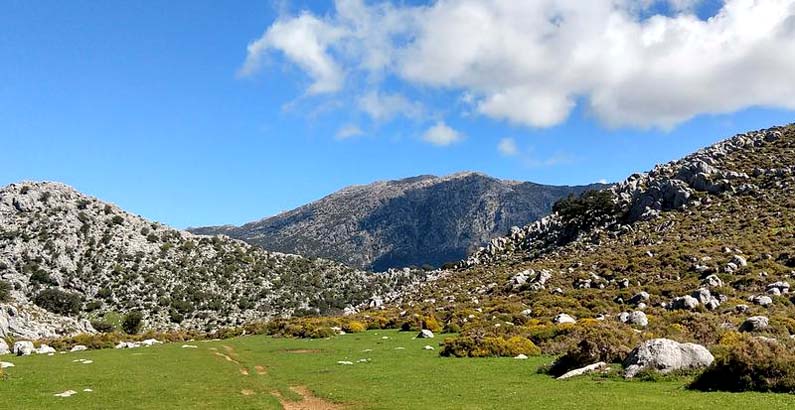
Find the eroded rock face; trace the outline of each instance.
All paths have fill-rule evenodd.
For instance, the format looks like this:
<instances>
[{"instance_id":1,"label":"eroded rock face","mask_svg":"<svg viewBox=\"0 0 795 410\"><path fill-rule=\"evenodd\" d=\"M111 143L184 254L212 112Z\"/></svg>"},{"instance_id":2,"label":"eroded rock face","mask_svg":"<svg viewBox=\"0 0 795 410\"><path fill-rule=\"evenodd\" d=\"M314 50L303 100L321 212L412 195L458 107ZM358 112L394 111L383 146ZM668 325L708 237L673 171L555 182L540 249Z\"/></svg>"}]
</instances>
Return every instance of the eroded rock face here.
<instances>
[{"instance_id":1,"label":"eroded rock face","mask_svg":"<svg viewBox=\"0 0 795 410\"><path fill-rule=\"evenodd\" d=\"M0 308L0 338L11 337L32 340L70 336L82 333L94 333L95 331L88 321L71 318L51 313L32 304L2 304Z\"/></svg>"},{"instance_id":2,"label":"eroded rock face","mask_svg":"<svg viewBox=\"0 0 795 410\"><path fill-rule=\"evenodd\" d=\"M632 351L624 361L625 377L632 378L643 370L650 369L664 374L678 370L690 370L703 368L708 366L714 361L714 357L704 346L690 343L680 343L667 339L653 339L643 343Z\"/></svg>"}]
</instances>

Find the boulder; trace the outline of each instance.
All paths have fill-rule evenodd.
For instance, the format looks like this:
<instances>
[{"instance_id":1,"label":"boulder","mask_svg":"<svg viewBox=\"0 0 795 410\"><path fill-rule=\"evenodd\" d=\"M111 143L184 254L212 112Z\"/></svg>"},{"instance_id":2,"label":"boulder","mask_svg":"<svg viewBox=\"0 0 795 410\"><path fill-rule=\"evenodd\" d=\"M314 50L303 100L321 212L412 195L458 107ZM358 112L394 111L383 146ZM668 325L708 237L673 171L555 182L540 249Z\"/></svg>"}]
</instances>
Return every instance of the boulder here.
<instances>
[{"instance_id":1,"label":"boulder","mask_svg":"<svg viewBox=\"0 0 795 410\"><path fill-rule=\"evenodd\" d=\"M755 304L766 307L771 305L773 302L771 297L767 296L753 296L748 299Z\"/></svg>"},{"instance_id":2,"label":"boulder","mask_svg":"<svg viewBox=\"0 0 795 410\"><path fill-rule=\"evenodd\" d=\"M641 303L646 302L649 300L650 296L647 292L643 291L639 293L630 298L629 303L635 305L637 305Z\"/></svg>"},{"instance_id":3,"label":"boulder","mask_svg":"<svg viewBox=\"0 0 795 410\"><path fill-rule=\"evenodd\" d=\"M623 312L619 314L617 318L620 322L635 326L644 327L648 326L648 319L645 313L641 311L634 311L632 312Z\"/></svg>"},{"instance_id":4,"label":"boulder","mask_svg":"<svg viewBox=\"0 0 795 410\"><path fill-rule=\"evenodd\" d=\"M86 351L87 349L87 347L83 345L76 345L69 351L71 352L75 352Z\"/></svg>"},{"instance_id":5,"label":"boulder","mask_svg":"<svg viewBox=\"0 0 795 410\"><path fill-rule=\"evenodd\" d=\"M4 339L0 338L0 355L3 355L10 354L11 351L10 350L8 345L5 341Z\"/></svg>"},{"instance_id":6,"label":"boulder","mask_svg":"<svg viewBox=\"0 0 795 410\"><path fill-rule=\"evenodd\" d=\"M739 255L734 255L731 260L730 262L739 267L744 267L748 266L747 260L743 257Z\"/></svg>"},{"instance_id":7,"label":"boulder","mask_svg":"<svg viewBox=\"0 0 795 410\"><path fill-rule=\"evenodd\" d=\"M44 344L42 344L36 351L37 354L47 354L56 353L56 350L48 345Z\"/></svg>"},{"instance_id":8,"label":"boulder","mask_svg":"<svg viewBox=\"0 0 795 410\"><path fill-rule=\"evenodd\" d=\"M702 283L703 286L712 287L712 288L717 287L722 287L723 283L721 279L716 275L715 274L711 274L703 279L701 283Z\"/></svg>"},{"instance_id":9,"label":"boulder","mask_svg":"<svg viewBox=\"0 0 795 410\"><path fill-rule=\"evenodd\" d=\"M0 369L4 369L14 367L16 366L12 363L8 362L0 362Z\"/></svg>"},{"instance_id":10,"label":"boulder","mask_svg":"<svg viewBox=\"0 0 795 410\"><path fill-rule=\"evenodd\" d=\"M557 380L562 380L583 375L591 373L602 370L608 366L605 362L598 362L578 369L572 370L558 377Z\"/></svg>"},{"instance_id":11,"label":"boulder","mask_svg":"<svg viewBox=\"0 0 795 410\"><path fill-rule=\"evenodd\" d=\"M434 333L430 330L426 329L422 329L416 337L422 339L428 339L433 338L435 337Z\"/></svg>"},{"instance_id":12,"label":"boulder","mask_svg":"<svg viewBox=\"0 0 795 410\"><path fill-rule=\"evenodd\" d=\"M569 315L564 313L559 314L553 318L553 323L557 324L572 323L576 323L576 321L573 317Z\"/></svg>"},{"instance_id":13,"label":"boulder","mask_svg":"<svg viewBox=\"0 0 795 410\"><path fill-rule=\"evenodd\" d=\"M674 310L690 310L694 309L699 305L699 301L695 298L691 296L688 295L684 296L675 298L671 301L670 308Z\"/></svg>"},{"instance_id":14,"label":"boulder","mask_svg":"<svg viewBox=\"0 0 795 410\"><path fill-rule=\"evenodd\" d=\"M739 329L741 332L745 332L760 331L766 329L769 325L769 319L764 316L754 316L746 319L741 325Z\"/></svg>"},{"instance_id":15,"label":"boulder","mask_svg":"<svg viewBox=\"0 0 795 410\"><path fill-rule=\"evenodd\" d=\"M665 374L673 371L699 369L709 366L714 360L713 355L703 346L690 343L680 343L667 339L653 339L643 343L632 351L624 361L625 377L632 378L643 370L649 369Z\"/></svg>"},{"instance_id":16,"label":"boulder","mask_svg":"<svg viewBox=\"0 0 795 410\"><path fill-rule=\"evenodd\" d=\"M28 341L19 341L14 343L13 347L12 352L18 356L25 356L30 355L35 352L35 348L32 342Z\"/></svg>"}]
</instances>

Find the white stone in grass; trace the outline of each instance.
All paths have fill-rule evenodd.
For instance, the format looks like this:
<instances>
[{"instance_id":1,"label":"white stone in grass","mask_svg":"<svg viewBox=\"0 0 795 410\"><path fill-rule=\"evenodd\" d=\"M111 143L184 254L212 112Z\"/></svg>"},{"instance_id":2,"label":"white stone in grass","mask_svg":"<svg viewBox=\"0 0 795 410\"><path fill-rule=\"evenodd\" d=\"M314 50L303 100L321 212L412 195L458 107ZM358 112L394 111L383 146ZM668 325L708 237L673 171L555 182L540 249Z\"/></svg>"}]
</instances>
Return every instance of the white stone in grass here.
<instances>
[{"instance_id":1,"label":"white stone in grass","mask_svg":"<svg viewBox=\"0 0 795 410\"><path fill-rule=\"evenodd\" d=\"M557 378L559 380L564 380L569 378L583 375L598 371L603 369L608 365L604 362L598 362L578 369L572 370L568 372Z\"/></svg>"},{"instance_id":2,"label":"white stone in grass","mask_svg":"<svg viewBox=\"0 0 795 410\"><path fill-rule=\"evenodd\" d=\"M389 337L385 336L384 336L380 339L385 340L389 339Z\"/></svg>"},{"instance_id":3,"label":"white stone in grass","mask_svg":"<svg viewBox=\"0 0 795 410\"><path fill-rule=\"evenodd\" d=\"M54 396L59 397L69 397L73 395L77 394L77 392L72 390L68 390L62 393L54 394Z\"/></svg>"},{"instance_id":4,"label":"white stone in grass","mask_svg":"<svg viewBox=\"0 0 795 410\"><path fill-rule=\"evenodd\" d=\"M515 355L514 359L519 360L527 360L528 358L528 356L524 354L520 354L516 356Z\"/></svg>"},{"instance_id":5,"label":"white stone in grass","mask_svg":"<svg viewBox=\"0 0 795 410\"><path fill-rule=\"evenodd\" d=\"M55 349L45 344L42 344L36 352L38 354L53 354L57 351Z\"/></svg>"},{"instance_id":6,"label":"white stone in grass","mask_svg":"<svg viewBox=\"0 0 795 410\"><path fill-rule=\"evenodd\" d=\"M396 347L395 350L405 350L405 347Z\"/></svg>"},{"instance_id":7,"label":"white stone in grass","mask_svg":"<svg viewBox=\"0 0 795 410\"><path fill-rule=\"evenodd\" d=\"M0 362L0 369L10 368L16 366L12 363L8 362Z\"/></svg>"},{"instance_id":8,"label":"white stone in grass","mask_svg":"<svg viewBox=\"0 0 795 410\"><path fill-rule=\"evenodd\" d=\"M426 329L422 329L418 335L417 334L417 338L433 338L435 337L434 333L430 330Z\"/></svg>"},{"instance_id":9,"label":"white stone in grass","mask_svg":"<svg viewBox=\"0 0 795 410\"><path fill-rule=\"evenodd\" d=\"M91 360L86 360L82 361L82 364L91 364L94 362Z\"/></svg>"},{"instance_id":10,"label":"white stone in grass","mask_svg":"<svg viewBox=\"0 0 795 410\"><path fill-rule=\"evenodd\" d=\"M140 344L147 347L152 346L156 344L161 344L163 343L155 339L147 339L142 341L141 340Z\"/></svg>"},{"instance_id":11,"label":"white stone in grass","mask_svg":"<svg viewBox=\"0 0 795 410\"><path fill-rule=\"evenodd\" d=\"M85 388L87 389L83 389L83 392L93 392L93 390L89 388Z\"/></svg>"},{"instance_id":12,"label":"white stone in grass","mask_svg":"<svg viewBox=\"0 0 795 410\"><path fill-rule=\"evenodd\" d=\"M20 341L14 343L12 352L18 356L26 356L31 354L36 351L32 342L28 341Z\"/></svg>"},{"instance_id":13,"label":"white stone in grass","mask_svg":"<svg viewBox=\"0 0 795 410\"><path fill-rule=\"evenodd\" d=\"M425 345L423 349L428 351L432 351L435 350L434 347L433 347L429 345Z\"/></svg>"},{"instance_id":14,"label":"white stone in grass","mask_svg":"<svg viewBox=\"0 0 795 410\"><path fill-rule=\"evenodd\" d=\"M87 349L87 347L83 345L76 345L69 351L71 352L75 352L86 351Z\"/></svg>"},{"instance_id":15,"label":"white stone in grass","mask_svg":"<svg viewBox=\"0 0 795 410\"><path fill-rule=\"evenodd\" d=\"M352 365L355 363L348 361L338 361L337 364L340 365Z\"/></svg>"},{"instance_id":16,"label":"white stone in grass","mask_svg":"<svg viewBox=\"0 0 795 410\"><path fill-rule=\"evenodd\" d=\"M559 314L553 318L553 323L558 324L572 323L576 323L576 320L571 316L567 314L563 313L562 313L560 314Z\"/></svg>"},{"instance_id":17,"label":"white stone in grass","mask_svg":"<svg viewBox=\"0 0 795 410\"><path fill-rule=\"evenodd\" d=\"M189 345L185 344L187 345L182 345L181 348L193 349L197 349L199 347L195 345Z\"/></svg>"}]
</instances>

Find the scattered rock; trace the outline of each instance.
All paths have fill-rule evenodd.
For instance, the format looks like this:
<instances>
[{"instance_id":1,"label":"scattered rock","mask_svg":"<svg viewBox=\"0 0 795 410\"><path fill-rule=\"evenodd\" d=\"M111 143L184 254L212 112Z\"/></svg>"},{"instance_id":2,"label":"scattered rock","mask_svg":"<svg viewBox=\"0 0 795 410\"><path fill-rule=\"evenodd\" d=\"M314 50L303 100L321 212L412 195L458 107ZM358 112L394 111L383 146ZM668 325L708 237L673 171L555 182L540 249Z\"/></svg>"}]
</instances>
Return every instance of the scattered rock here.
<instances>
[{"instance_id":1,"label":"scattered rock","mask_svg":"<svg viewBox=\"0 0 795 410\"><path fill-rule=\"evenodd\" d=\"M715 274L711 274L702 280L701 285L713 288L718 287L722 287L723 283L721 279L716 275Z\"/></svg>"},{"instance_id":2,"label":"scattered rock","mask_svg":"<svg viewBox=\"0 0 795 410\"><path fill-rule=\"evenodd\" d=\"M56 352L57 351L53 348L45 344L42 344L36 351L37 354L51 354Z\"/></svg>"},{"instance_id":3,"label":"scattered rock","mask_svg":"<svg viewBox=\"0 0 795 410\"><path fill-rule=\"evenodd\" d=\"M681 297L677 297L672 300L670 304L670 308L674 310L692 310L699 306L699 301L695 298L691 296L687 295Z\"/></svg>"},{"instance_id":4,"label":"scattered rock","mask_svg":"<svg viewBox=\"0 0 795 410\"><path fill-rule=\"evenodd\" d=\"M769 325L769 319L764 316L754 316L746 319L741 325L739 329L741 332L745 332L760 331L766 329Z\"/></svg>"},{"instance_id":5,"label":"scattered rock","mask_svg":"<svg viewBox=\"0 0 795 410\"><path fill-rule=\"evenodd\" d=\"M569 315L564 313L560 313L553 318L553 323L557 324L572 323L576 323L576 321L573 317Z\"/></svg>"},{"instance_id":6,"label":"scattered rock","mask_svg":"<svg viewBox=\"0 0 795 410\"><path fill-rule=\"evenodd\" d=\"M772 305L773 301L771 297L767 296L763 296L759 295L761 296L753 296L749 298L750 301L755 304L765 307Z\"/></svg>"},{"instance_id":7,"label":"scattered rock","mask_svg":"<svg viewBox=\"0 0 795 410\"><path fill-rule=\"evenodd\" d=\"M431 331L427 329L422 329L416 337L422 339L430 339L435 337L434 333Z\"/></svg>"},{"instance_id":8,"label":"scattered rock","mask_svg":"<svg viewBox=\"0 0 795 410\"><path fill-rule=\"evenodd\" d=\"M12 363L8 362L0 362L0 369L4 369L14 367L16 366Z\"/></svg>"},{"instance_id":9,"label":"scattered rock","mask_svg":"<svg viewBox=\"0 0 795 410\"><path fill-rule=\"evenodd\" d=\"M608 365L604 362L598 362L578 369L572 370L558 377L557 380L562 380L574 377L580 376L598 371L605 369Z\"/></svg>"},{"instance_id":10,"label":"scattered rock","mask_svg":"<svg viewBox=\"0 0 795 410\"><path fill-rule=\"evenodd\" d=\"M431 351L435 350L434 347L433 347L429 345L425 345L423 349L427 351Z\"/></svg>"},{"instance_id":11,"label":"scattered rock","mask_svg":"<svg viewBox=\"0 0 795 410\"><path fill-rule=\"evenodd\" d=\"M54 396L59 397L69 397L73 395L77 394L77 392L72 390L68 390L62 393L54 394Z\"/></svg>"},{"instance_id":12,"label":"scattered rock","mask_svg":"<svg viewBox=\"0 0 795 410\"><path fill-rule=\"evenodd\" d=\"M182 345L181 348L186 349L184 348L191 349L196 349L199 347L195 345Z\"/></svg>"},{"instance_id":13,"label":"scattered rock","mask_svg":"<svg viewBox=\"0 0 795 410\"><path fill-rule=\"evenodd\" d=\"M35 352L35 349L33 343L29 341L20 341L14 343L12 351L15 355L20 356L25 356L30 355Z\"/></svg>"},{"instance_id":14,"label":"scattered rock","mask_svg":"<svg viewBox=\"0 0 795 410\"><path fill-rule=\"evenodd\" d=\"M527 360L528 358L528 356L524 354L520 354L516 356L515 355L514 359L519 360Z\"/></svg>"},{"instance_id":15,"label":"scattered rock","mask_svg":"<svg viewBox=\"0 0 795 410\"><path fill-rule=\"evenodd\" d=\"M703 346L690 343L680 343L667 339L653 339L643 343L632 351L624 361L625 377L632 378L642 370L649 369L657 371L664 374L677 370L699 369L710 365L714 359L713 355Z\"/></svg>"},{"instance_id":16,"label":"scattered rock","mask_svg":"<svg viewBox=\"0 0 795 410\"><path fill-rule=\"evenodd\" d=\"M5 341L4 339L0 338L0 355L5 355L10 353L11 352L8 345Z\"/></svg>"},{"instance_id":17,"label":"scattered rock","mask_svg":"<svg viewBox=\"0 0 795 410\"><path fill-rule=\"evenodd\" d=\"M340 365L353 365L354 363L350 361L338 361L337 364Z\"/></svg>"},{"instance_id":18,"label":"scattered rock","mask_svg":"<svg viewBox=\"0 0 795 410\"><path fill-rule=\"evenodd\" d=\"M75 352L86 351L87 349L87 347L83 345L76 345L69 351L71 352Z\"/></svg>"}]
</instances>

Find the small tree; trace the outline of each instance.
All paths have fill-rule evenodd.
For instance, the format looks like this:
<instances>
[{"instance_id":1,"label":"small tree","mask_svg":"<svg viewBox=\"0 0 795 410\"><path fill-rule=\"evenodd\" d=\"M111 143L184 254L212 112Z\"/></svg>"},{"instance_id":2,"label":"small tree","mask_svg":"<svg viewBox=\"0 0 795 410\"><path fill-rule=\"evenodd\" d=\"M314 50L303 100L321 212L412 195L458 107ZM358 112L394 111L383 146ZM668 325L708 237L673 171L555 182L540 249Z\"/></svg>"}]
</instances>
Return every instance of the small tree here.
<instances>
[{"instance_id":1,"label":"small tree","mask_svg":"<svg viewBox=\"0 0 795 410\"><path fill-rule=\"evenodd\" d=\"M80 296L76 294L65 292L55 288L50 288L44 290L38 294L34 300L35 304L47 310L58 314L67 315L75 314L79 313L82 303Z\"/></svg>"},{"instance_id":2,"label":"small tree","mask_svg":"<svg viewBox=\"0 0 795 410\"><path fill-rule=\"evenodd\" d=\"M0 281L0 302L6 302L10 300L10 293L12 289L12 288L11 284L5 281Z\"/></svg>"},{"instance_id":3,"label":"small tree","mask_svg":"<svg viewBox=\"0 0 795 410\"><path fill-rule=\"evenodd\" d=\"M122 328L126 333L131 335L139 333L143 325L143 313L135 311L126 314L121 324Z\"/></svg>"}]
</instances>

